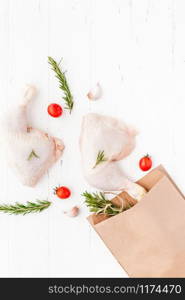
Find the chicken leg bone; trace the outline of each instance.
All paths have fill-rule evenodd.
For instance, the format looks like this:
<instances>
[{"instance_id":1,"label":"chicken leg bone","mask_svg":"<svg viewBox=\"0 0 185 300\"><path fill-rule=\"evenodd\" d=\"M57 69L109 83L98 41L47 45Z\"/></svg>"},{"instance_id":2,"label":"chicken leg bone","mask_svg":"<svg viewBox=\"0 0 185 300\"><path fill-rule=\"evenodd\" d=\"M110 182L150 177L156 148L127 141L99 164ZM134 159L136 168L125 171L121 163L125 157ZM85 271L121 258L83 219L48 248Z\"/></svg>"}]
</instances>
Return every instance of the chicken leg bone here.
<instances>
[{"instance_id":1,"label":"chicken leg bone","mask_svg":"<svg viewBox=\"0 0 185 300\"><path fill-rule=\"evenodd\" d=\"M9 112L1 123L0 129L1 133L1 139L6 155L9 164L21 182L25 185L30 186L34 186L48 169L59 159L62 154L64 148L64 144L60 139L50 136L46 133L39 130L28 127L27 118L27 112L26 112L28 103L32 100L36 93L36 87L27 84L24 91L22 100L18 106L13 109Z\"/></svg>"}]
</instances>

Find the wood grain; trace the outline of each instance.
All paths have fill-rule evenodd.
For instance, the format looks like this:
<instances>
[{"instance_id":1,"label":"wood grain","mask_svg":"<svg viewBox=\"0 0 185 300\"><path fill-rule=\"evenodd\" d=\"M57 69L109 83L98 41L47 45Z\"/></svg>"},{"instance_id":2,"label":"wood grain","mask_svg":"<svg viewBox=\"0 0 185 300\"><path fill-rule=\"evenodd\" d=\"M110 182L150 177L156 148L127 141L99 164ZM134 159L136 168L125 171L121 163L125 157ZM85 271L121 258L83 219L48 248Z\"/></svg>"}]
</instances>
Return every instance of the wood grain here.
<instances>
[{"instance_id":1,"label":"wood grain","mask_svg":"<svg viewBox=\"0 0 185 300\"><path fill-rule=\"evenodd\" d=\"M1 183L0 202L10 202L49 198L54 203L50 210L39 215L32 215L24 217L0 215L0 276L80 276L93 276L122 277L126 275L95 233L91 230L86 218L88 212L84 206L79 218L69 219L61 213L75 204L82 203L81 193L86 189L91 190L83 178L80 165L80 155L78 145L81 119L84 114L91 112L110 114L136 126L140 132L136 149L122 164L127 175L135 181L143 175L138 167L138 159L147 152L152 155L155 167L162 162L184 192L185 164L185 141L183 133L185 104L185 41L185 21L184 16L185 2L181 0L139 0L28 0L0 0L0 35L1 39L0 56L0 97L2 114L16 103L18 91L24 83L33 83L38 87L39 95L30 107L28 115L30 125L37 127L63 139L66 146L65 152L62 158L63 163L57 163L40 182L35 189L21 186L9 169L2 158L0 176ZM75 106L71 116L66 112L63 117L55 120L46 114L47 105L52 102L62 103L62 96L53 73L49 69L47 62L48 54L58 60L63 57L63 63L74 96ZM60 183L70 187L72 191L72 199L63 201L59 200L52 194L53 187ZM103 91L102 100L90 103L86 96L88 91L99 80Z\"/></svg>"}]
</instances>

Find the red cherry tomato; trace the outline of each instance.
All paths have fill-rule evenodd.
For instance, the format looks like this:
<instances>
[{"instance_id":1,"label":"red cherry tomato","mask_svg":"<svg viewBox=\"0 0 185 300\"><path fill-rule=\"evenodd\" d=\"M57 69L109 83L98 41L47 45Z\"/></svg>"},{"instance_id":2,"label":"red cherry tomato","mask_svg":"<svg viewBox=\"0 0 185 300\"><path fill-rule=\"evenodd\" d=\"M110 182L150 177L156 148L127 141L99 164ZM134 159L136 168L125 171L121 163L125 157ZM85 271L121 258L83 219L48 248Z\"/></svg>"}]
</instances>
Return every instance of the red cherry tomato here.
<instances>
[{"instance_id":1,"label":"red cherry tomato","mask_svg":"<svg viewBox=\"0 0 185 300\"><path fill-rule=\"evenodd\" d=\"M63 111L61 106L57 104L53 103L49 105L47 109L49 115L56 118L57 117L61 116Z\"/></svg>"},{"instance_id":2,"label":"red cherry tomato","mask_svg":"<svg viewBox=\"0 0 185 300\"><path fill-rule=\"evenodd\" d=\"M141 170L144 171L148 171L152 166L152 160L151 158L148 154L146 155L140 159L139 164Z\"/></svg>"},{"instance_id":3,"label":"red cherry tomato","mask_svg":"<svg viewBox=\"0 0 185 300\"><path fill-rule=\"evenodd\" d=\"M55 193L59 198L64 199L69 198L71 194L71 191L69 190L70 189L64 186L62 186L60 187L55 188Z\"/></svg>"}]
</instances>

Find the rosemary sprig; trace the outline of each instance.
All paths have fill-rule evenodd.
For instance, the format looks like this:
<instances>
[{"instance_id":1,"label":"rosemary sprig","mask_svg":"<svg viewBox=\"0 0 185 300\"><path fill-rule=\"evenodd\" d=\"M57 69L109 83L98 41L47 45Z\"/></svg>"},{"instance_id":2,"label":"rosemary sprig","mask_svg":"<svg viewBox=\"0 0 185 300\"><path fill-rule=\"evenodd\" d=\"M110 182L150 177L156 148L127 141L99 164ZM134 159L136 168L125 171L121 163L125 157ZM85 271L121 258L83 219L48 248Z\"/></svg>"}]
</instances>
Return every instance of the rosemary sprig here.
<instances>
[{"instance_id":1,"label":"rosemary sprig","mask_svg":"<svg viewBox=\"0 0 185 300\"><path fill-rule=\"evenodd\" d=\"M90 210L90 212L93 212L97 214L106 214L112 216L113 216L126 210L130 208L131 207L129 204L125 207L122 207L120 208L115 205L109 200L106 198L104 193L102 192L97 193L99 192L90 193L86 191L81 195L85 198L85 203Z\"/></svg>"},{"instance_id":2,"label":"rosemary sprig","mask_svg":"<svg viewBox=\"0 0 185 300\"><path fill-rule=\"evenodd\" d=\"M97 155L96 162L94 166L93 165L93 169L96 168L97 165L108 160L105 156L104 151L99 151Z\"/></svg>"},{"instance_id":3,"label":"rosemary sprig","mask_svg":"<svg viewBox=\"0 0 185 300\"><path fill-rule=\"evenodd\" d=\"M55 72L55 76L59 81L59 88L63 91L65 96L63 98L66 103L66 107L65 108L69 110L70 114L72 110L74 105L73 98L73 97L69 88L65 74L65 72L62 72L61 68L60 67L60 63L57 63L52 57L48 57L48 62L51 66L52 70Z\"/></svg>"},{"instance_id":4,"label":"rosemary sprig","mask_svg":"<svg viewBox=\"0 0 185 300\"><path fill-rule=\"evenodd\" d=\"M36 151L32 150L27 159L28 160L30 160L35 157L36 158L41 158L34 152Z\"/></svg>"},{"instance_id":5,"label":"rosemary sprig","mask_svg":"<svg viewBox=\"0 0 185 300\"><path fill-rule=\"evenodd\" d=\"M52 203L48 201L36 200L36 203L27 201L26 204L22 204L17 202L13 205L10 205L6 204L0 205L0 211L6 213L18 215L20 214L25 215L29 213L34 213L43 211L43 210L48 208L51 204Z\"/></svg>"}]
</instances>

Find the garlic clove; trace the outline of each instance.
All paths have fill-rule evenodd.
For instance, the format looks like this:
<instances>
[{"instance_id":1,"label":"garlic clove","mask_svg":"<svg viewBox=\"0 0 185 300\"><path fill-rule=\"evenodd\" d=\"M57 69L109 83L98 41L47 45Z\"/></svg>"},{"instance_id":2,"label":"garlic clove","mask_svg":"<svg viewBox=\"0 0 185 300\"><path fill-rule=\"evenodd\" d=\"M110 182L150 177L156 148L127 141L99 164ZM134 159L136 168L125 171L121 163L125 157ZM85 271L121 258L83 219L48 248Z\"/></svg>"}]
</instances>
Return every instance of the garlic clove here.
<instances>
[{"instance_id":1,"label":"garlic clove","mask_svg":"<svg viewBox=\"0 0 185 300\"><path fill-rule=\"evenodd\" d=\"M67 216L71 217L75 217L79 214L80 210L79 207L75 206L71 208L68 212L64 212Z\"/></svg>"},{"instance_id":2,"label":"garlic clove","mask_svg":"<svg viewBox=\"0 0 185 300\"><path fill-rule=\"evenodd\" d=\"M90 90L87 95L88 99L93 101L95 100L99 100L97 99L101 98L102 94L102 89L99 83L98 83L91 89Z\"/></svg>"},{"instance_id":3,"label":"garlic clove","mask_svg":"<svg viewBox=\"0 0 185 300\"><path fill-rule=\"evenodd\" d=\"M132 183L129 188L125 189L126 192L133 198L139 202L145 195L147 192L144 187L143 187L140 185L136 183Z\"/></svg>"}]
</instances>

